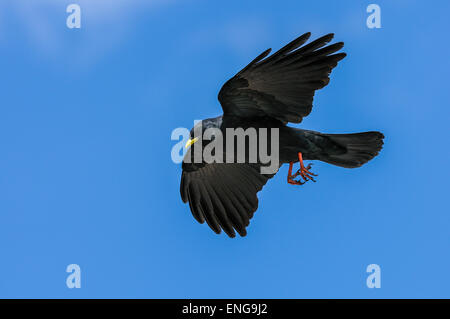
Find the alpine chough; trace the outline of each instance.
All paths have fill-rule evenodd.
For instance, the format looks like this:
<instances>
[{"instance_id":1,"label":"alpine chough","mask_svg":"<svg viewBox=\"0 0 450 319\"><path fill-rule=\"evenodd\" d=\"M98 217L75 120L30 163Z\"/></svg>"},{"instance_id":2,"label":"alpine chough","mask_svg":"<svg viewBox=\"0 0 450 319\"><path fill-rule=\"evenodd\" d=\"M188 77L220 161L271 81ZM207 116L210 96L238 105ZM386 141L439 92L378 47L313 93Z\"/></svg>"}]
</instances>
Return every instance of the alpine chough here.
<instances>
[{"instance_id":1,"label":"alpine chough","mask_svg":"<svg viewBox=\"0 0 450 319\"><path fill-rule=\"evenodd\" d=\"M203 135L208 128L214 128L224 133L226 129L233 128L278 129L278 148L279 166L289 163L287 182L294 185L301 185L317 176L310 171L311 164L305 166L302 160L318 160L345 168L353 168L361 166L376 156L383 146L383 134L376 131L347 134L328 134L286 126L289 122L298 123L311 112L314 93L328 84L331 71L347 54L337 52L343 48L343 42L327 45L333 38L333 34L326 35L306 44L311 33L305 33L270 56L271 48L263 52L223 85L218 96L223 112L222 116L206 119L195 125L186 144L188 151L183 159L180 191L183 202L188 202L193 216L200 223L206 222L213 231L219 234L223 230L229 237L235 237L235 231L241 236L247 235L246 229L258 206L257 194L274 174L262 173L260 169L263 164L258 156L256 162L251 162L246 154L244 162L192 160L195 150L202 152L213 139L206 140ZM300 168L293 174L292 169L295 162L299 162ZM245 143L245 150L249 151L250 143ZM257 129L258 139L260 134Z\"/></svg>"}]
</instances>

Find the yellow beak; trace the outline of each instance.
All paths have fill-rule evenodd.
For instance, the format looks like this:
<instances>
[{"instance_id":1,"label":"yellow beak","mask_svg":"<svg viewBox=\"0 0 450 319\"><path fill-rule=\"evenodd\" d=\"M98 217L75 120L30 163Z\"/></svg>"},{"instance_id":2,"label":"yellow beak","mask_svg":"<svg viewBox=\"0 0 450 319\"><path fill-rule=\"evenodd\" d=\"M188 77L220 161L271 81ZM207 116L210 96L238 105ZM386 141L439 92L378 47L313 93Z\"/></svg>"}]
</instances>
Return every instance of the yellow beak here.
<instances>
[{"instance_id":1,"label":"yellow beak","mask_svg":"<svg viewBox=\"0 0 450 319\"><path fill-rule=\"evenodd\" d=\"M189 139L186 144L185 146L186 150L188 148L196 142L198 141L198 138L196 137L193 139Z\"/></svg>"}]
</instances>

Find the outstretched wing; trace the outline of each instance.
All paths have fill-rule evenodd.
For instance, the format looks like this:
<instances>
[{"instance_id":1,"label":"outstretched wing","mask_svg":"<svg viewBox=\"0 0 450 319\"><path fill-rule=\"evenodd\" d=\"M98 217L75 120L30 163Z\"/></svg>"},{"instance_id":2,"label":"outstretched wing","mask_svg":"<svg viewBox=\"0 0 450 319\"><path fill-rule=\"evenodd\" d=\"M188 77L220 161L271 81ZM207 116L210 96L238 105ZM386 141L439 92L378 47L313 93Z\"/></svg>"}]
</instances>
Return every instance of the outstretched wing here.
<instances>
[{"instance_id":1,"label":"outstretched wing","mask_svg":"<svg viewBox=\"0 0 450 319\"><path fill-rule=\"evenodd\" d=\"M273 175L264 175L260 174L258 169L250 164L238 163L212 163L204 166L194 171L189 171L183 170L182 175L180 189L182 201L189 203L192 214L199 223L206 221L210 228L215 232L219 234L222 228L229 237L235 237L235 230L242 236L246 236L246 228L258 206L258 202L257 193Z\"/></svg>"},{"instance_id":2,"label":"outstretched wing","mask_svg":"<svg viewBox=\"0 0 450 319\"><path fill-rule=\"evenodd\" d=\"M269 116L284 122L300 123L304 117L311 113L313 97L316 90L322 88L328 84L331 71L346 54L342 53L333 54L345 45L341 42L326 46L332 39L335 34L328 34L306 45L302 46L309 38L311 34L306 33L267 58L271 49L266 50L232 78L224 84L219 93L219 99L225 115L233 115L242 117Z\"/></svg>"}]
</instances>

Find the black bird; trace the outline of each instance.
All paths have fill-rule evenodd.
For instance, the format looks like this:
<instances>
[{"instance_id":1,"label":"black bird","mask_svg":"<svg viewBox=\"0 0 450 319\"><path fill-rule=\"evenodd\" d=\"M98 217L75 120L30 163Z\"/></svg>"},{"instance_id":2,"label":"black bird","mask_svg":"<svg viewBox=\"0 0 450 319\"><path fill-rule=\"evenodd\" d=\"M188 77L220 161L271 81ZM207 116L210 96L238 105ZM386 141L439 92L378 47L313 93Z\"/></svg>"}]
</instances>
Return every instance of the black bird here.
<instances>
[{"instance_id":1,"label":"black bird","mask_svg":"<svg viewBox=\"0 0 450 319\"><path fill-rule=\"evenodd\" d=\"M186 148L202 144L200 150L204 149L208 142L198 143L207 128L217 128L224 132L226 128L279 128L279 167L284 163L290 163L287 182L298 186L309 180L314 181L315 174L310 171L311 165L305 166L302 160L320 160L340 167L353 168L361 166L376 156L383 146L383 134L375 131L350 134L326 134L287 126L287 122L298 123L311 112L314 93L328 84L331 71L347 54L336 52L343 48L343 42L327 45L333 38L334 34L328 34L305 45L311 33L305 33L267 58L271 49L265 51L223 85L218 96L224 114L216 118L206 119L200 122L201 127L199 135L193 128ZM274 174L261 174L260 169L262 164L259 160L255 163L246 162L242 163L192 163L193 151L188 153L183 160L180 190L183 202L189 202L191 213L200 224L206 222L214 232L220 233L222 228L228 236L235 237L235 230L242 236L246 235L246 228L258 206L257 193ZM292 175L292 166L299 161L300 169Z\"/></svg>"}]
</instances>

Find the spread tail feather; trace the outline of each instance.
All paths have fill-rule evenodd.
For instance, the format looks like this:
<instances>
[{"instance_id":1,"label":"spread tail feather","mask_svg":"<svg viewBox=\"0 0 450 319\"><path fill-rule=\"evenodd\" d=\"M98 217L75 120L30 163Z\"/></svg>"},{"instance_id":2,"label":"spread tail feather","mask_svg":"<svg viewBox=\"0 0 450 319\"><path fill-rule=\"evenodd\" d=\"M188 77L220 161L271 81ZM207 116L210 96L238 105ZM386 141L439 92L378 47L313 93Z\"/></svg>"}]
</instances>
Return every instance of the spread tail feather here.
<instances>
[{"instance_id":1,"label":"spread tail feather","mask_svg":"<svg viewBox=\"0 0 450 319\"><path fill-rule=\"evenodd\" d=\"M351 168L359 167L369 161L377 155L382 148L384 135L382 133L375 131L358 133L348 134L321 134L324 136L328 137L331 141L345 149L346 152L339 154L329 154L319 160L342 167Z\"/></svg>"}]
</instances>

